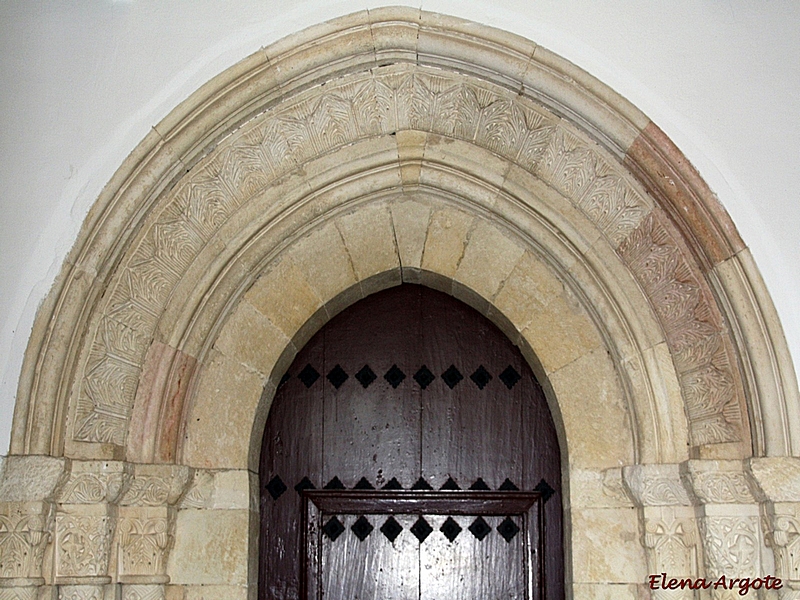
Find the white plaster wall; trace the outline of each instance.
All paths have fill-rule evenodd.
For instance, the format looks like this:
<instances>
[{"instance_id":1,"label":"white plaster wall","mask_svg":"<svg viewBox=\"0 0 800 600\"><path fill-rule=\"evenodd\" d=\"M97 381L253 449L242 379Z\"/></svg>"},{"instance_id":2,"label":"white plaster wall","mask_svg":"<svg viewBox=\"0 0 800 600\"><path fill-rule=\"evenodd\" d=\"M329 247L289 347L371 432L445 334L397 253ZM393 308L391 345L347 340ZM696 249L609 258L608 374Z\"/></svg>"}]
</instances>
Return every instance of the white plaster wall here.
<instances>
[{"instance_id":1,"label":"white plaster wall","mask_svg":"<svg viewBox=\"0 0 800 600\"><path fill-rule=\"evenodd\" d=\"M90 206L126 156L156 123L200 85L260 47L311 24L380 4L369 0L256 0L90 1L75 3L6 1L0 7L0 297L0 454L9 448L11 419L22 358L36 310L51 286ZM422 0L415 2L397 2L485 23L523 35L564 56L611 86L649 115L690 158L731 214L760 267L781 316L797 368L800 352L800 263L797 256L800 227L800 38L797 34L800 4L789 0L764 3L747 0L674 0L662 3L619 0Z\"/></svg>"}]
</instances>

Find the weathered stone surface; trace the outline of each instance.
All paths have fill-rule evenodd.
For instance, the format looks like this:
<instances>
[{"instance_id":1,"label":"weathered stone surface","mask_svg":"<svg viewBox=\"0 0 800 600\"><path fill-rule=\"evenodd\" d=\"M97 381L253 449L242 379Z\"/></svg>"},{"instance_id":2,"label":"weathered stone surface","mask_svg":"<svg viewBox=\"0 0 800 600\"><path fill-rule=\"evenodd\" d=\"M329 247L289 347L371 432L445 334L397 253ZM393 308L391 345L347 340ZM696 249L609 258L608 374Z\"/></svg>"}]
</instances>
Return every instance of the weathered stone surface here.
<instances>
[{"instance_id":1,"label":"weathered stone surface","mask_svg":"<svg viewBox=\"0 0 800 600\"><path fill-rule=\"evenodd\" d=\"M248 510L199 510L187 509L178 512L175 536L175 549L170 553L168 570L173 584L233 585L245 585L247 581L249 547L248 543L250 514Z\"/></svg>"},{"instance_id":2,"label":"weathered stone surface","mask_svg":"<svg viewBox=\"0 0 800 600\"><path fill-rule=\"evenodd\" d=\"M641 535L636 510L632 508L608 508L604 509L573 509L572 514L572 542L574 583L639 583L646 580L646 563L643 549L637 541ZM610 552L609 548L615 548L615 552Z\"/></svg>"},{"instance_id":3,"label":"weathered stone surface","mask_svg":"<svg viewBox=\"0 0 800 600\"><path fill-rule=\"evenodd\" d=\"M183 463L190 466L205 468L246 468L250 441L250 430L252 426L252 416L259 401L264 384L263 376L247 368L238 362L217 352L211 352L209 360L200 373L200 377L186 423L186 437L183 446Z\"/></svg>"},{"instance_id":4,"label":"weathered stone surface","mask_svg":"<svg viewBox=\"0 0 800 600\"><path fill-rule=\"evenodd\" d=\"M30 456L7 456L3 462L3 469L0 475L0 501L7 502L20 502L41 501L52 497L59 483L66 478L66 470L69 464L65 459L46 456L28 455Z\"/></svg>"},{"instance_id":5,"label":"weathered stone surface","mask_svg":"<svg viewBox=\"0 0 800 600\"><path fill-rule=\"evenodd\" d=\"M769 458L754 458L749 461L750 471L761 489L768 499L774 502L800 502L800 459L793 457L771 457Z\"/></svg>"},{"instance_id":6,"label":"weathered stone surface","mask_svg":"<svg viewBox=\"0 0 800 600\"><path fill-rule=\"evenodd\" d=\"M474 222L474 217L462 212L446 208L436 210L432 215L427 234L424 251L422 258L422 268L449 278L453 277L463 256L468 234Z\"/></svg>"}]
</instances>

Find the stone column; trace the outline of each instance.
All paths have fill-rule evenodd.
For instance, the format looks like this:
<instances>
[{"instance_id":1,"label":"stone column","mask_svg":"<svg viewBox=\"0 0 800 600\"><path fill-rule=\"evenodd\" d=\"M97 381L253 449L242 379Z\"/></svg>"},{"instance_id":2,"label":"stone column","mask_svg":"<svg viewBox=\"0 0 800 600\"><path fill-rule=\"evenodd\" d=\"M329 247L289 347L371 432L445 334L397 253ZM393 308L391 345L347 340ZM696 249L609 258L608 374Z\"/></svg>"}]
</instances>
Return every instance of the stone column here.
<instances>
[{"instance_id":1,"label":"stone column","mask_svg":"<svg viewBox=\"0 0 800 600\"><path fill-rule=\"evenodd\" d=\"M169 583L169 577L166 573L167 557L173 543L176 511L175 506L189 479L189 468L172 465L134 465L131 485L121 498L117 526L117 558L118 580L122 585L122 600L163 600L165 596L165 584Z\"/></svg>"},{"instance_id":2,"label":"stone column","mask_svg":"<svg viewBox=\"0 0 800 600\"><path fill-rule=\"evenodd\" d=\"M117 512L116 503L128 478L128 468L126 464L118 461L73 461L68 481L56 496L57 506L55 525L55 549L54 564L59 600L103 600L106 591L104 587L113 581L109 573L109 563Z\"/></svg>"},{"instance_id":3,"label":"stone column","mask_svg":"<svg viewBox=\"0 0 800 600\"><path fill-rule=\"evenodd\" d=\"M699 502L698 513L703 546L706 577L716 582L723 574L729 583L731 579L744 578L754 579L773 574L772 561L767 555L760 519L756 489L744 471L742 460L690 460L683 464L683 476ZM710 599L731 600L741 598L738 587L728 590L713 586L710 591ZM750 594L762 594L757 597L776 597L763 591L758 592L751 590Z\"/></svg>"},{"instance_id":4,"label":"stone column","mask_svg":"<svg viewBox=\"0 0 800 600\"><path fill-rule=\"evenodd\" d=\"M643 543L646 549L649 575L664 575L664 580L660 576L657 582L658 588L649 592L652 600L688 600L696 597L691 589L663 589L663 580L668 585L671 579L699 578L698 561L698 538L693 501L681 480L679 464L661 464L657 465L639 465L627 467L623 470L625 484L640 510L643 534Z\"/></svg>"},{"instance_id":5,"label":"stone column","mask_svg":"<svg viewBox=\"0 0 800 600\"><path fill-rule=\"evenodd\" d=\"M5 459L0 477L0 600L34 600L47 582L43 574L43 562L46 548L51 539L54 511L53 495L64 476L65 467L68 461L44 456L13 456Z\"/></svg>"},{"instance_id":6,"label":"stone column","mask_svg":"<svg viewBox=\"0 0 800 600\"><path fill-rule=\"evenodd\" d=\"M749 465L751 473L764 495L766 500L762 506L763 521L766 532L766 540L773 553L775 565L775 575L782 579L783 586L779 595L780 600L800 600L800 459L787 457L751 459Z\"/></svg>"}]
</instances>

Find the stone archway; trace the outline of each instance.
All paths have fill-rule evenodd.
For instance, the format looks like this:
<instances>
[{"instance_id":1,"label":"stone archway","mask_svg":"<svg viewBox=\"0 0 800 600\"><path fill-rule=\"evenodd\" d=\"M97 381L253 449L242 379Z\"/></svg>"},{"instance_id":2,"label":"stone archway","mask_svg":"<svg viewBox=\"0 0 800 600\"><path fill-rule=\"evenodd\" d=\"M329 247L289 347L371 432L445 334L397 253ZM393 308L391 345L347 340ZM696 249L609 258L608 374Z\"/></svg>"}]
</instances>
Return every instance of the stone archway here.
<instances>
[{"instance_id":1,"label":"stone archway","mask_svg":"<svg viewBox=\"0 0 800 600\"><path fill-rule=\"evenodd\" d=\"M21 380L12 441L1 497L9 527L28 536L0 538L0 592L28 598L40 585L58 585L62 595L97 596L104 586L121 583L126 597L163 596L165 582L186 588L217 586L218 594L244 596L253 586L252 489L260 436L276 384L299 347L325 322L354 300L402 281L416 281L457 296L495 321L520 347L547 391L569 464L563 478L569 487L567 585L576 597L607 593L610 586L632 597L648 571L749 576L778 567L787 579L797 570L788 550L796 533L798 489L777 485L776 471L800 472L794 458L800 445L796 382L780 327L749 253L716 199L682 155L644 115L594 79L532 42L471 23L408 9L385 9L356 14L310 29L255 54L215 79L160 123L129 158L98 201L53 293L37 318ZM29 547L25 565L13 558L17 547Z\"/></svg>"}]
</instances>

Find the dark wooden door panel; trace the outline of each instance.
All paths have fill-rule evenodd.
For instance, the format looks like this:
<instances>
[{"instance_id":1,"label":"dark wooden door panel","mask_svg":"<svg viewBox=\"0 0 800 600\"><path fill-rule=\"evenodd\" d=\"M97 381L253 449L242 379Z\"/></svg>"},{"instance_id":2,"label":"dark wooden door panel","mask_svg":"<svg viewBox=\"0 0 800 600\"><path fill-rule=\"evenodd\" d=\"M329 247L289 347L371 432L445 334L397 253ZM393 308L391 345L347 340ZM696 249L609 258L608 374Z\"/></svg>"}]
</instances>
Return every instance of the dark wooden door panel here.
<instances>
[{"instance_id":1,"label":"dark wooden door panel","mask_svg":"<svg viewBox=\"0 0 800 600\"><path fill-rule=\"evenodd\" d=\"M260 472L262 486L259 588L262 599L390 600L518 598L563 598L560 456L553 422L541 389L518 350L487 319L449 296L420 286L405 285L367 297L330 321L297 356L276 394L264 434ZM303 493L308 487L346 489L321 492L331 503L303 528ZM465 492L468 488L498 492L508 505L486 514L477 492ZM514 503L526 494L516 490L535 491L536 509L534 517ZM428 519L432 532L421 542L411 531L418 518ZM342 531L334 540L322 528L335 516ZM372 508L353 504L352 493L369 495ZM508 520L519 530L507 539L497 529ZM362 539L357 534L359 519L367 520L372 528ZM438 510L418 504L433 493ZM479 516L484 520L477 536L469 529ZM381 529L391 517L396 522L384 533ZM307 560L314 566L302 574Z\"/></svg>"}]
</instances>

